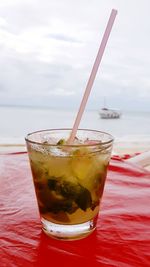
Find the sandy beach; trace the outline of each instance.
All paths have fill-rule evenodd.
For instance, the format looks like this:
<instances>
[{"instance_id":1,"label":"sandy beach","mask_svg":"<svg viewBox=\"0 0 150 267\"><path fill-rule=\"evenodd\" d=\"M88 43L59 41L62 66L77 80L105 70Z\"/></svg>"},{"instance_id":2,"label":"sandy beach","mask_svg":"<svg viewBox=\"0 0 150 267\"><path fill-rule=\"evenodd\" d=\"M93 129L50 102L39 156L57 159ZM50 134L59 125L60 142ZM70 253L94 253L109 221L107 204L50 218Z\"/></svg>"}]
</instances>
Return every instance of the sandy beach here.
<instances>
[{"instance_id":1,"label":"sandy beach","mask_svg":"<svg viewBox=\"0 0 150 267\"><path fill-rule=\"evenodd\" d=\"M139 156L137 155L144 155L148 153L146 152L150 153L150 141L149 136L124 136L124 137L116 139L113 146L112 156L120 156L118 157L125 159L128 155L129 159L127 160L132 161L130 162L134 164L136 163L150 171L150 154L146 155L146 159L143 160L143 156L142 159L137 157ZM0 141L0 153L8 153L21 152L25 152L26 150L25 142L23 138L1 138Z\"/></svg>"}]
</instances>

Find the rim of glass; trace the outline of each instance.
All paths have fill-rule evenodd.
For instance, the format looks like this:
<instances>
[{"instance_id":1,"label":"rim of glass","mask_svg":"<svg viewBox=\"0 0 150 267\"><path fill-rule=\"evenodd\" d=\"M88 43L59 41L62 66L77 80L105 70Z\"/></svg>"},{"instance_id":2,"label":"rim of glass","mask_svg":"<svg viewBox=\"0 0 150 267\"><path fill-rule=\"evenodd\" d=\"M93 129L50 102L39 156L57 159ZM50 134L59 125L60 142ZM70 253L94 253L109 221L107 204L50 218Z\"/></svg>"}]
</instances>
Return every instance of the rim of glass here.
<instances>
[{"instance_id":1,"label":"rim of glass","mask_svg":"<svg viewBox=\"0 0 150 267\"><path fill-rule=\"evenodd\" d=\"M34 141L29 139L30 136L37 133L47 132L58 131L70 131L73 129L71 128L55 128L53 129L47 129L35 131L27 134L25 138L25 141L33 144L48 146L53 146L70 147L79 147L83 146L90 147L97 146L101 145L110 144L114 141L114 137L110 134L106 132L92 129L89 129L79 128L78 131L95 132L97 133L104 134L110 137L110 140L104 142L102 141L97 142L99 143L93 144L65 144L59 145L57 144L45 143Z\"/></svg>"}]
</instances>

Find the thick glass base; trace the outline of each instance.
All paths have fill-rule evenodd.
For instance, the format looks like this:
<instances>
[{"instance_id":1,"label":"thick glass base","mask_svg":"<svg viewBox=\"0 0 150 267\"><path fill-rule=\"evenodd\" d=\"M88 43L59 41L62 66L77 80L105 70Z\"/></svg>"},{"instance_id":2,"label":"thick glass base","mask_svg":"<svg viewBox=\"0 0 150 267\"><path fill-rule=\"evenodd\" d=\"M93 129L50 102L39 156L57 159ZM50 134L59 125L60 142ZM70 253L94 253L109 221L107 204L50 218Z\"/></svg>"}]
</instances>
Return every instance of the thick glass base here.
<instances>
[{"instance_id":1,"label":"thick glass base","mask_svg":"<svg viewBox=\"0 0 150 267\"><path fill-rule=\"evenodd\" d=\"M45 218L41 218L42 226L43 231L49 236L55 238L55 239L68 240L74 240L81 239L87 236L92 233L95 229L96 228L96 224L97 218L95 218L87 222L81 224L71 225L66 225L56 224L44 219Z\"/></svg>"}]
</instances>

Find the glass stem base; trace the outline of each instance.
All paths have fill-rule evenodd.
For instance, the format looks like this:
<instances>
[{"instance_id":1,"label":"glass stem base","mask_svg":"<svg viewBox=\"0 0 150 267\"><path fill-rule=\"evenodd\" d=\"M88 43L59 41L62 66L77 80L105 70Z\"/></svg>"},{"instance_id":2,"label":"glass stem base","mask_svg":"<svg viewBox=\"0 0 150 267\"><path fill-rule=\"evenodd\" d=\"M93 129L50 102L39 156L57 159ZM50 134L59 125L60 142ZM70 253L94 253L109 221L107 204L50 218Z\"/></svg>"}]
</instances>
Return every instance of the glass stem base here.
<instances>
[{"instance_id":1,"label":"glass stem base","mask_svg":"<svg viewBox=\"0 0 150 267\"><path fill-rule=\"evenodd\" d=\"M93 218L93 219L87 222L81 224L69 225L56 224L49 221L43 218L41 218L42 226L43 231L49 236L55 238L55 239L68 240L72 240L81 239L87 236L92 233L95 229L96 228L96 224L97 218Z\"/></svg>"}]
</instances>

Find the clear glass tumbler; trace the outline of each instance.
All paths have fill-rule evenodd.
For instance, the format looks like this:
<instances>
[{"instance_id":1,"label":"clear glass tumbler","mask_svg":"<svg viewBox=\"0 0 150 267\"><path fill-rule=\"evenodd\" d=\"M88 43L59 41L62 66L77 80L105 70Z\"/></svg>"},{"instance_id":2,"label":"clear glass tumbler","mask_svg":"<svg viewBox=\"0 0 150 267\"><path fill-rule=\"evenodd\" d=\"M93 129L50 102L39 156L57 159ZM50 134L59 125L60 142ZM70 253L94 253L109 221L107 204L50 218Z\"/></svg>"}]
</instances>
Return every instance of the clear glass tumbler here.
<instances>
[{"instance_id":1,"label":"clear glass tumbler","mask_svg":"<svg viewBox=\"0 0 150 267\"><path fill-rule=\"evenodd\" d=\"M101 201L106 177L108 164L110 159L113 141L113 137L107 133L94 130L82 129L78 129L76 137L73 145L67 145L66 141L71 133L71 129L51 129L49 130L44 130L31 133L25 138L31 167L34 185L42 224L43 231L50 236L59 239L71 240L83 238L91 233L96 227L97 219L99 211L99 206Z\"/></svg>"}]
</instances>

